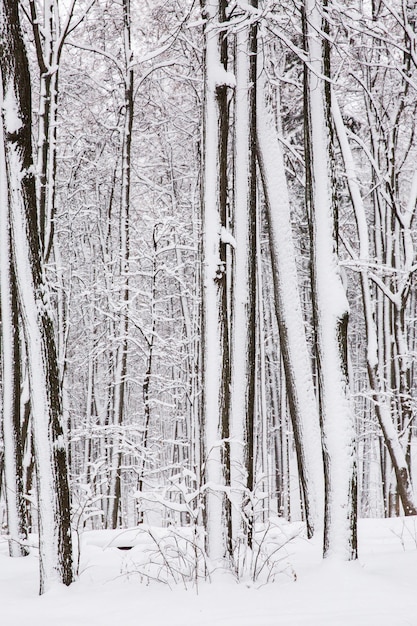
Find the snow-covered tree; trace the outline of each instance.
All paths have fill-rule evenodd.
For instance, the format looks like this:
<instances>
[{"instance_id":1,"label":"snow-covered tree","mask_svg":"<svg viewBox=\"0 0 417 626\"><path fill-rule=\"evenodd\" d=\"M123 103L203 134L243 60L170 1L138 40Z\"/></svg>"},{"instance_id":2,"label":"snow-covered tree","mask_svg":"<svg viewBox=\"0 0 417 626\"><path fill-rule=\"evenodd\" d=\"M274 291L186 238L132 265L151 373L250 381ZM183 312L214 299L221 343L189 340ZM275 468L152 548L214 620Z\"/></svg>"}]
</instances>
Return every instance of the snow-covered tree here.
<instances>
[{"instance_id":1,"label":"snow-covered tree","mask_svg":"<svg viewBox=\"0 0 417 626\"><path fill-rule=\"evenodd\" d=\"M1 327L2 332L1 343L3 392L2 397L2 425L4 445L4 470L6 494L8 531L10 536L9 543L9 552L11 556L22 556L27 554L27 549L24 545L27 535L26 508L24 499L23 480L23 447L21 421L21 353L19 325L19 312L16 281L12 250L10 215L3 132L3 124L0 128L0 267Z\"/></svg>"},{"instance_id":2,"label":"snow-covered tree","mask_svg":"<svg viewBox=\"0 0 417 626\"><path fill-rule=\"evenodd\" d=\"M310 356L308 348L300 296L296 262L296 255L291 224L290 202L283 155L273 115L265 103L266 93L265 80L260 79L258 85L257 115L258 119L257 129L258 157L265 199L272 264L275 307L285 374L285 384L297 453L298 467L304 502L308 534L310 536L323 527L324 496L323 469L319 420L315 394Z\"/></svg>"},{"instance_id":3,"label":"snow-covered tree","mask_svg":"<svg viewBox=\"0 0 417 626\"><path fill-rule=\"evenodd\" d=\"M236 78L234 112L234 202L230 227L235 235L232 242L231 309L231 398L228 418L230 423L230 476L232 511L232 538L235 545L241 533L243 521L243 534L251 547L254 520L253 495L255 480L254 450L256 411L256 328L257 222L257 201L258 197L256 159L256 94L257 72L257 23L241 26L236 35L235 48L235 72ZM250 6L256 9L257 2L251 1ZM222 223L225 231L229 225Z\"/></svg>"},{"instance_id":4,"label":"snow-covered tree","mask_svg":"<svg viewBox=\"0 0 417 626\"><path fill-rule=\"evenodd\" d=\"M225 477L230 471L230 459L224 457L223 451L229 454L230 367L229 340L228 299L226 275L228 239L227 172L228 105L226 92L234 86L234 76L227 72L227 44L222 26L225 18L226 3L222 0L208 0L203 6L205 49L205 72L203 118L203 167L202 200L203 257L202 354L203 381L202 428L203 446L202 461L204 470L206 545L209 557L216 563L225 557L227 549L231 553L230 536L230 503L226 494Z\"/></svg>"},{"instance_id":5,"label":"snow-covered tree","mask_svg":"<svg viewBox=\"0 0 417 626\"><path fill-rule=\"evenodd\" d=\"M331 91L329 86L330 72L329 28L323 13L324 5L316 0L306 0L303 7L303 28L306 57L304 89L305 93L305 138L306 198L311 229L311 262L313 309L317 371L319 412L321 421L325 484L324 556L349 560L357 557L357 488L354 414L349 392L348 374L347 337L349 308L338 262L337 225L332 160L332 133L330 116Z\"/></svg>"},{"instance_id":6,"label":"snow-covered tree","mask_svg":"<svg viewBox=\"0 0 417 626\"><path fill-rule=\"evenodd\" d=\"M32 155L32 139L31 82L25 47L20 24L18 3L5 0L0 4L0 62L3 90L3 131L7 180L11 242L19 305L28 356L37 486L40 563L40 592L46 591L53 582L62 582L68 585L73 580L69 492L65 441L63 435L61 394L49 291L43 268Z\"/></svg>"}]
</instances>

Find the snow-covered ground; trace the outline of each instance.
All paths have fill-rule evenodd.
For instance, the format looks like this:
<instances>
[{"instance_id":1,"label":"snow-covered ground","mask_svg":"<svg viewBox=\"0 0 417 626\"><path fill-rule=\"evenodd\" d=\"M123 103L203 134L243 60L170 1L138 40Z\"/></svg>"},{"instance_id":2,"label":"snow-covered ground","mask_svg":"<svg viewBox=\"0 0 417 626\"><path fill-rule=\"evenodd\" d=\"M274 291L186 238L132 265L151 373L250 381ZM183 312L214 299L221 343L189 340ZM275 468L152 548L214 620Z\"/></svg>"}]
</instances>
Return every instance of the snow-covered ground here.
<instances>
[{"instance_id":1,"label":"snow-covered ground","mask_svg":"<svg viewBox=\"0 0 417 626\"><path fill-rule=\"evenodd\" d=\"M180 574L181 584L167 584L147 579L143 572L158 574L161 579L169 579L168 570L157 556L162 534L158 531L125 534L101 532L85 533L82 540L79 580L69 588L57 586L39 598L36 554L20 560L7 557L6 541L0 542L0 622L2 626L321 626L417 626L417 518L400 519L362 520L359 527L360 558L357 563L339 564L321 562L319 542L306 540L300 535L296 524L285 525L271 538L279 542L285 537L297 535L275 554L279 561L272 570L270 561L263 569L256 582L243 581L238 584L231 575L219 574L212 583L199 582L198 586L185 582ZM137 545L130 551L120 550L114 546L129 544L133 538ZM275 582L261 585L259 581L268 570ZM149 569L150 553L154 562L154 569ZM184 553L179 541L177 554ZM191 566L185 562L183 568Z\"/></svg>"}]
</instances>

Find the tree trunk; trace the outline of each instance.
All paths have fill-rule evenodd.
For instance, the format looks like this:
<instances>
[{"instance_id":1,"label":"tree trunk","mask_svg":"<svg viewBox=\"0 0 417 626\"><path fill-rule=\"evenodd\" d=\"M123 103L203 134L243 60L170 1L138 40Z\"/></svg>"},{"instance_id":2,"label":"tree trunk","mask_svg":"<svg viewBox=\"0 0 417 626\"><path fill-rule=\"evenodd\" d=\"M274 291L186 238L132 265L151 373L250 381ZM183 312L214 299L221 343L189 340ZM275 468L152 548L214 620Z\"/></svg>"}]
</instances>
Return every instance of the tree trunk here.
<instances>
[{"instance_id":1,"label":"tree trunk","mask_svg":"<svg viewBox=\"0 0 417 626\"><path fill-rule=\"evenodd\" d=\"M6 164L10 208L12 241L19 301L28 355L37 483L40 560L40 593L46 591L53 582L71 583L73 579L69 492L66 453L62 424L61 395L55 344L48 290L42 266L35 185L33 170L31 136L31 90L29 70L20 25L18 4L10 0L3 0L1 4L0 27L0 61L2 74L4 101L4 125Z\"/></svg>"},{"instance_id":2,"label":"tree trunk","mask_svg":"<svg viewBox=\"0 0 417 626\"><path fill-rule=\"evenodd\" d=\"M347 332L349 309L338 266L336 209L333 195L330 112L330 87L321 77L330 75L330 53L327 39L322 39L322 32L327 32L328 27L323 18L323 3L316 0L305 0L303 10L303 23L304 41L308 62L305 67L305 147L306 169L306 199L311 227L311 254L313 309L316 333L315 342L317 364L319 408L322 431L325 487L324 556L350 560L357 557L357 505L355 431L354 417L349 395L347 363Z\"/></svg>"},{"instance_id":3,"label":"tree trunk","mask_svg":"<svg viewBox=\"0 0 417 626\"><path fill-rule=\"evenodd\" d=\"M308 537L323 526L324 489L319 419L311 369L311 361L305 334L305 327L298 285L298 280L291 224L290 206L283 158L274 122L264 103L265 93L260 82L258 102L258 157L265 198L273 275L275 309L278 325L290 415L293 427L299 474L305 509Z\"/></svg>"},{"instance_id":4,"label":"tree trunk","mask_svg":"<svg viewBox=\"0 0 417 626\"><path fill-rule=\"evenodd\" d=\"M231 457L230 462L232 510L233 543L237 542L243 528L249 547L252 547L253 521L255 390L256 378L256 319L257 196L256 173L256 76L257 28L255 23L239 30L236 36L235 56L236 70L234 145L234 160L235 164L233 229L235 241L232 278L231 369L232 380L230 413ZM252 0L251 6L258 4Z\"/></svg>"},{"instance_id":5,"label":"tree trunk","mask_svg":"<svg viewBox=\"0 0 417 626\"><path fill-rule=\"evenodd\" d=\"M110 519L112 528L117 528L120 504L121 490L121 466L122 458L121 443L125 393L127 369L129 318L129 287L130 247L129 243L130 215L131 154L134 99L133 66L133 52L131 46L131 33L130 0L123 0L123 31L125 62L126 66L124 102L124 119L122 157L122 175L120 229L120 271L122 304L121 309L120 332L120 343L116 352L115 380L114 421L116 428L116 439L113 444L112 467L110 490Z\"/></svg>"},{"instance_id":6,"label":"tree trunk","mask_svg":"<svg viewBox=\"0 0 417 626\"><path fill-rule=\"evenodd\" d=\"M27 539L26 508L23 486L23 452L21 418L21 359L18 304L17 299L16 279L11 251L11 240L10 221L3 134L3 123L1 123L0 132L0 270L1 315L2 405L4 455L4 471L9 541L9 555L15 557L28 555L27 549L23 544ZM0 84L0 96L2 91Z\"/></svg>"},{"instance_id":7,"label":"tree trunk","mask_svg":"<svg viewBox=\"0 0 417 626\"><path fill-rule=\"evenodd\" d=\"M203 15L207 19L204 30L205 44L205 79L203 137L203 177L202 200L203 253L202 354L203 387L202 420L205 503L206 550L213 562L221 562L227 553L231 553L230 505L225 494L225 484L228 480L230 465L228 457L229 439L228 435L230 374L229 343L229 322L227 318L226 243L222 235L228 225L224 223L227 206L227 109L226 91L230 85L224 62L224 37L216 24L224 15L224 3L216 0L207 0L203 7Z\"/></svg>"}]
</instances>

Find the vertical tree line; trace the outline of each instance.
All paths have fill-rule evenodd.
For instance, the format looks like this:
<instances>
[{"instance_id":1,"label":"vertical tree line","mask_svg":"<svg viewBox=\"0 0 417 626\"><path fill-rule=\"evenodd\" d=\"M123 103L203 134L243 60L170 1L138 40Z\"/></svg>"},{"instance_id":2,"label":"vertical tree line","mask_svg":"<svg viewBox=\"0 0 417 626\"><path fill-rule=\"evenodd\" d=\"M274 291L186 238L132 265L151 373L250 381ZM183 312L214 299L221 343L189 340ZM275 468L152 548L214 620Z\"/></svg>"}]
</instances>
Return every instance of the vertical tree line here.
<instances>
[{"instance_id":1,"label":"vertical tree line","mask_svg":"<svg viewBox=\"0 0 417 626\"><path fill-rule=\"evenodd\" d=\"M305 520L307 537L321 536L324 558L357 558L357 515L416 514L413 459L416 374L415 295L416 243L413 229L417 191L415 131L415 15L409 5L399 1L341 6L328 0L304 0L298 7L291 2L204 0L198 3L154 0L143 7L136 1L74 0L63 7L46 0L1 1L0 50L2 117L0 156L0 237L2 432L4 463L1 492L6 510L10 555L26 555L29 531L39 531L41 593L55 581L72 582L72 531L147 523L203 526L208 569L231 568L240 575L244 563L260 549L259 524L281 517Z\"/></svg>"},{"instance_id":2,"label":"vertical tree line","mask_svg":"<svg viewBox=\"0 0 417 626\"><path fill-rule=\"evenodd\" d=\"M18 307L27 349L38 500L38 520L40 539L40 589L42 594L54 580L69 585L73 579L70 516L70 500L65 442L63 437L62 408L56 349L48 287L43 269L31 141L32 126L31 81L19 17L19 5L13 2L3 2L1 6L1 65L3 104L4 171L1 182L7 182L7 191L2 193L2 199L7 201L5 211L7 219L2 223L12 256L12 264L9 253L6 258L7 280L11 292L7 294L16 325ZM14 422L14 428L7 431L12 442L18 480L21 473L21 452L17 444L16 424L19 420L20 398L16 397L18 386L13 379L19 377L20 353L9 327L8 336L3 335L3 339L13 351L9 356L15 369L14 376L7 375L7 383L14 386L6 392L13 397L12 416L8 405L8 420ZM22 506L13 503L11 509L16 514L22 514ZM13 485L6 484L6 490L13 489ZM18 331L14 328L15 338Z\"/></svg>"}]
</instances>

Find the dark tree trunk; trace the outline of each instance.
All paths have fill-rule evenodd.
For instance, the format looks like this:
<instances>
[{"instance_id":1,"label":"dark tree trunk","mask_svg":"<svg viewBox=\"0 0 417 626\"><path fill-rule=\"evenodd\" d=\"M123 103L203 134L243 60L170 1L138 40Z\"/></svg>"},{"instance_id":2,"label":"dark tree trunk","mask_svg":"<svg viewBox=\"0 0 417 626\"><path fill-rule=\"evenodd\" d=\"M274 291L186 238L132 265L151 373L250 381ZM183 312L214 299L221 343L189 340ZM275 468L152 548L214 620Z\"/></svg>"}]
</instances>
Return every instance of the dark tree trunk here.
<instances>
[{"instance_id":1,"label":"dark tree trunk","mask_svg":"<svg viewBox=\"0 0 417 626\"><path fill-rule=\"evenodd\" d=\"M47 286L42 265L42 259L33 168L31 135L32 129L31 86L29 70L19 17L19 3L9 0L3 0L0 6L0 61L4 98L8 104L4 113L5 154L10 207L12 242L19 301L28 356L38 497L39 501L40 589L42 594L54 580L68 585L73 581L69 490L67 470L67 458L62 425L61 393L56 350Z\"/></svg>"}]
</instances>

